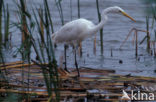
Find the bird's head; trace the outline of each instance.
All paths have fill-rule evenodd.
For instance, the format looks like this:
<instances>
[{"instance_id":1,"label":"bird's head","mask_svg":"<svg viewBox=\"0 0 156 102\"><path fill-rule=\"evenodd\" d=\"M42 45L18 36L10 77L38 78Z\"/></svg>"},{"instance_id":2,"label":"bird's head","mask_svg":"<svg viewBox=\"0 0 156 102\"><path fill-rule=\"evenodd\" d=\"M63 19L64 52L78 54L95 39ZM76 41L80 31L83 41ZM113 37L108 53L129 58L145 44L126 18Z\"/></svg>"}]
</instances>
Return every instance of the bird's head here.
<instances>
[{"instance_id":1,"label":"bird's head","mask_svg":"<svg viewBox=\"0 0 156 102\"><path fill-rule=\"evenodd\" d=\"M136 22L133 18L126 13L123 9L117 6L113 6L115 7L110 7L106 9L105 9L103 13L106 13L104 14L109 13L114 13L121 14L131 19L132 21Z\"/></svg>"}]
</instances>

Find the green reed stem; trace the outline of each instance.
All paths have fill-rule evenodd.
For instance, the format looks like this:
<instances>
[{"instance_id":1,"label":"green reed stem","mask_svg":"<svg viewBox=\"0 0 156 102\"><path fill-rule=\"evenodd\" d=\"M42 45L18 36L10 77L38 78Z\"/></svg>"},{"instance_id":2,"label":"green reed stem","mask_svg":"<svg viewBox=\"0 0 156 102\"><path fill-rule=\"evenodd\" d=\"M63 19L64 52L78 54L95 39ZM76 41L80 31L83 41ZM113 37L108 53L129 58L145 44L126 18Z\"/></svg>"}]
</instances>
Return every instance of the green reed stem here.
<instances>
[{"instance_id":1,"label":"green reed stem","mask_svg":"<svg viewBox=\"0 0 156 102\"><path fill-rule=\"evenodd\" d=\"M46 83L47 90L49 97L51 94L50 88L51 90L50 85L48 78L49 80L48 75L47 73L46 75L46 68L42 67L41 67L44 78L45 83ZM40 58L40 52L38 50L36 43L35 44L34 40L32 40L33 47L37 56L40 63L42 64L44 59L42 60L41 56ZM37 17L37 16L34 10L33 9L33 13L37 24L37 28L39 32L40 34L41 32L40 25L38 20ZM43 53L45 52L42 52L43 50L42 51L41 49L41 53ZM43 19L43 18L42 17L42 19ZM45 43L44 42L44 44L45 44ZM41 48L41 47L40 46L40 48ZM41 64L41 66L42 66L42 65Z\"/></svg>"},{"instance_id":2,"label":"green reed stem","mask_svg":"<svg viewBox=\"0 0 156 102\"><path fill-rule=\"evenodd\" d=\"M156 40L156 30L154 30L155 34L155 42Z\"/></svg>"},{"instance_id":3,"label":"green reed stem","mask_svg":"<svg viewBox=\"0 0 156 102\"><path fill-rule=\"evenodd\" d=\"M70 9L71 19L72 21L72 11L73 13L72 8L72 0L70 0Z\"/></svg>"},{"instance_id":4,"label":"green reed stem","mask_svg":"<svg viewBox=\"0 0 156 102\"><path fill-rule=\"evenodd\" d=\"M101 29L100 32L100 40L101 50L101 54L103 54L103 29ZM99 2L100 1L96 0L97 13L98 15L99 23L101 20L101 16L99 8Z\"/></svg>"},{"instance_id":5,"label":"green reed stem","mask_svg":"<svg viewBox=\"0 0 156 102\"><path fill-rule=\"evenodd\" d=\"M146 19L146 24L147 36L147 51L150 52L150 40L149 27L149 16L147 16Z\"/></svg>"},{"instance_id":6,"label":"green reed stem","mask_svg":"<svg viewBox=\"0 0 156 102\"><path fill-rule=\"evenodd\" d=\"M44 77L47 89L47 91L50 98L53 92L52 89L53 86L54 88L54 92L56 96L56 100L55 98L51 98L51 100L55 100L55 101L59 102L60 98L60 94L58 89L59 85L57 84L59 84L59 80L58 75L57 68L53 46L50 35L51 34L50 31L51 31L50 29L52 25L51 23L50 25L50 21L51 15L47 12L49 12L49 9L47 1L44 1L44 16L41 15L39 11L38 12L39 17L42 22L44 27L43 27L45 31L46 40L44 40L43 45L44 43L44 47L41 47L41 43L39 39L38 42L40 48L40 51L36 50L35 50L37 54L38 58L39 56L39 61L44 62L45 62L45 57L42 56L47 56L48 60L48 67L45 68L43 64L42 68L41 66ZM34 10L33 11L34 15L36 23L37 23L37 28L40 35L41 35L42 31L40 30L42 29L40 25L39 20L38 21L37 16ZM38 49L34 46L33 45L34 49ZM48 69L48 74L46 73L47 71ZM42 40L41 36L40 37Z\"/></svg>"},{"instance_id":7,"label":"green reed stem","mask_svg":"<svg viewBox=\"0 0 156 102\"><path fill-rule=\"evenodd\" d=\"M50 11L49 8L47 1L48 0L45 0L45 5L47 13L49 18L48 18L50 22L52 33L54 33L53 24L51 17Z\"/></svg>"},{"instance_id":8,"label":"green reed stem","mask_svg":"<svg viewBox=\"0 0 156 102\"><path fill-rule=\"evenodd\" d=\"M62 25L64 25L64 19L62 7L61 2L63 0L59 0L57 1L55 0L55 1L57 8L59 12L60 17Z\"/></svg>"},{"instance_id":9,"label":"green reed stem","mask_svg":"<svg viewBox=\"0 0 156 102\"><path fill-rule=\"evenodd\" d=\"M77 0L78 13L78 18L80 18L80 0Z\"/></svg>"},{"instance_id":10,"label":"green reed stem","mask_svg":"<svg viewBox=\"0 0 156 102\"><path fill-rule=\"evenodd\" d=\"M0 49L1 51L2 43L2 10L3 4L3 0L0 0Z\"/></svg>"},{"instance_id":11,"label":"green reed stem","mask_svg":"<svg viewBox=\"0 0 156 102\"><path fill-rule=\"evenodd\" d=\"M10 16L8 6L7 4L7 11L5 12L7 12L6 16L5 25L5 39L4 37L5 41L4 39L5 44L5 48L6 47L9 40L9 30Z\"/></svg>"}]
</instances>

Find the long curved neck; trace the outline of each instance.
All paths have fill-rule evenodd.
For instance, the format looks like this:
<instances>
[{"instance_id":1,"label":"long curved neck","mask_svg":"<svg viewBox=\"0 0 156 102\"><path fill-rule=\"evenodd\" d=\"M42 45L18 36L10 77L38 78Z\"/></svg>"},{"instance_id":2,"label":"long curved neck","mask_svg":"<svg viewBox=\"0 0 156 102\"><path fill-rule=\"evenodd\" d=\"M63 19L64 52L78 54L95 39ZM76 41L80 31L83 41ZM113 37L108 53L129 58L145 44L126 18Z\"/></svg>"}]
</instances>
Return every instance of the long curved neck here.
<instances>
[{"instance_id":1,"label":"long curved neck","mask_svg":"<svg viewBox=\"0 0 156 102\"><path fill-rule=\"evenodd\" d=\"M108 14L107 10L103 10L101 14L101 19L100 23L94 26L91 31L92 32L95 34L97 31L98 33L98 30L102 29L107 20L108 16L107 18L107 12Z\"/></svg>"}]
</instances>

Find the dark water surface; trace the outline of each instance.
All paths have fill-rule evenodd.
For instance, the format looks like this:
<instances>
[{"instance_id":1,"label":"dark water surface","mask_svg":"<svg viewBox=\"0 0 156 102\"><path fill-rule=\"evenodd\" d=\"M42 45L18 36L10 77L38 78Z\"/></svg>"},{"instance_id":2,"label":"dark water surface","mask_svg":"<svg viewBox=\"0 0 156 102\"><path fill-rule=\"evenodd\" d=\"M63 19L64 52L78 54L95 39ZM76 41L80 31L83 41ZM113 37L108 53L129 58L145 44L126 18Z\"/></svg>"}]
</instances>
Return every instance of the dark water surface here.
<instances>
[{"instance_id":1,"label":"dark water surface","mask_svg":"<svg viewBox=\"0 0 156 102\"><path fill-rule=\"evenodd\" d=\"M100 7L100 11L110 6L119 6L122 8L138 22L136 23L135 23L123 16L115 14L116 15L109 15L109 19L107 23L106 24L105 23L103 35L104 33L104 55L101 55L100 50L100 41L99 32L97 35L97 48L96 55L94 55L93 50L93 41L94 37L86 39L83 43L83 56L82 58L78 57L78 61L79 67L86 67L104 69L112 69L116 70L118 74L127 74L131 73L133 75L152 76L156 76L156 72L155 74L154 71L156 68L156 60L151 56L147 54L146 49L146 42L139 46L139 55L137 59L136 60L135 53L135 46L132 45L132 35L130 38L125 44L122 48L122 50L119 50L120 46L130 30L134 27L139 29L146 30L145 16L144 12L145 4L143 4L138 0L99 0ZM96 0L80 0L80 13L82 18L85 18L92 21L96 24L98 23L97 11L96 6ZM62 5L65 23L71 21L71 19L77 19L77 2L76 0L72 0L72 15L71 13L70 4L70 0L62 0ZM49 4L52 16L55 31L59 29L61 27L61 23L59 15L57 8L54 3L54 0L49 0ZM21 41L20 36L21 36L20 32L16 31L12 33L12 41L13 51L19 47ZM67 62L68 67L75 67L73 61L74 57L72 52L72 48L69 48L68 53ZM15 16L15 12L16 8L14 2L13 4L11 0L4 0L9 3L9 6L12 12L11 13L11 20L13 21L17 20ZM27 6L30 10L33 5L38 5L42 4L42 0L27 0ZM63 55L63 49L64 51L63 45L59 45L56 50L56 56L59 63L60 56ZM12 52L8 51L9 55L6 55L6 60L9 62L16 61L21 59L20 55L15 58L12 57ZM138 37L140 42L144 37L145 33L140 32ZM32 58L35 58L36 55L32 53ZM113 57L111 57L111 48L113 53ZM124 63L119 63L120 60L124 61L122 62ZM17 29L12 29L15 30Z\"/></svg>"}]
</instances>

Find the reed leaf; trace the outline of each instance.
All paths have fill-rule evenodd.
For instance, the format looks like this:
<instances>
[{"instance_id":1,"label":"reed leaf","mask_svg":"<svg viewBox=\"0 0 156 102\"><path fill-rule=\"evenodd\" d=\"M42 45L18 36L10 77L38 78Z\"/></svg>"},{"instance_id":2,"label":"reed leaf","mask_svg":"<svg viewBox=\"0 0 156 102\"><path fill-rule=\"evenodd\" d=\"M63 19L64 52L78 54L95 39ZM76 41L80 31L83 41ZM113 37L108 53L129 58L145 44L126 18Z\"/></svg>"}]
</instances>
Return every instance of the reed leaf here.
<instances>
[{"instance_id":1,"label":"reed leaf","mask_svg":"<svg viewBox=\"0 0 156 102\"><path fill-rule=\"evenodd\" d=\"M103 29L100 29L100 42L101 50L101 54L103 54ZM98 15L99 23L101 20L101 16L99 6L99 2L100 1L96 0L97 13Z\"/></svg>"},{"instance_id":2,"label":"reed leaf","mask_svg":"<svg viewBox=\"0 0 156 102\"><path fill-rule=\"evenodd\" d=\"M72 0L70 0L70 9L71 19L72 21L72 11L73 13L72 8Z\"/></svg>"},{"instance_id":3,"label":"reed leaf","mask_svg":"<svg viewBox=\"0 0 156 102\"><path fill-rule=\"evenodd\" d=\"M0 51L2 48L2 37L3 39L2 32L2 12L3 4L3 0L0 0Z\"/></svg>"},{"instance_id":4,"label":"reed leaf","mask_svg":"<svg viewBox=\"0 0 156 102\"><path fill-rule=\"evenodd\" d=\"M78 13L78 18L80 18L80 0L77 0Z\"/></svg>"},{"instance_id":5,"label":"reed leaf","mask_svg":"<svg viewBox=\"0 0 156 102\"><path fill-rule=\"evenodd\" d=\"M39 15L42 16L42 17L40 17L40 21L40 25L41 33L39 33L41 38L42 43L46 42L44 40L44 28L42 20L43 21L41 18L44 18L43 17L43 10L41 8L39 11Z\"/></svg>"},{"instance_id":6,"label":"reed leaf","mask_svg":"<svg viewBox=\"0 0 156 102\"><path fill-rule=\"evenodd\" d=\"M63 0L57 0L59 1L55 0L56 5L59 12L60 17L62 25L64 25L64 19L62 7L61 2Z\"/></svg>"},{"instance_id":7,"label":"reed leaf","mask_svg":"<svg viewBox=\"0 0 156 102\"><path fill-rule=\"evenodd\" d=\"M7 12L6 16L5 25L5 39L4 37L5 41L4 39L5 44L5 48L7 45L6 44L8 43L9 39L9 30L10 16L8 6L7 4L7 11L5 12Z\"/></svg>"},{"instance_id":8,"label":"reed leaf","mask_svg":"<svg viewBox=\"0 0 156 102\"><path fill-rule=\"evenodd\" d=\"M147 16L146 19L146 25L147 37L147 50L149 53L150 49L150 40L149 27L149 16Z\"/></svg>"},{"instance_id":9,"label":"reed leaf","mask_svg":"<svg viewBox=\"0 0 156 102\"><path fill-rule=\"evenodd\" d=\"M42 33L41 29L42 29L39 22L42 21L45 32L46 40L43 42L44 46L45 47L41 47L41 37L40 35L40 41L38 38L38 42L40 49L40 51L38 51L39 56L38 54L40 60L44 62L45 62L45 56L47 56L48 60L48 67L41 66L47 89L47 91L50 98L53 92L51 91L52 87L53 86L55 90L54 91L54 92L56 95L57 96L56 99L51 98L53 99L50 100L54 100L58 102L59 102L59 93L57 89L58 87L58 82L59 78L58 77L57 66L55 61L55 57L53 49L53 46L50 35L50 32L54 32L53 31L49 29L53 26L51 20L50 22L51 16L49 10L48 4L47 1L44 1L44 13L43 17L39 11L37 12L39 16L40 19L38 21L37 15L33 9L33 15L34 13L35 20L37 24L38 31L41 36ZM49 74L47 76L47 69ZM36 47L35 49L37 49Z\"/></svg>"},{"instance_id":10,"label":"reed leaf","mask_svg":"<svg viewBox=\"0 0 156 102\"><path fill-rule=\"evenodd\" d=\"M48 0L45 0L45 6L47 10L48 15L51 27L52 33L54 33L53 24L51 17L51 15L47 1Z\"/></svg>"}]
</instances>

